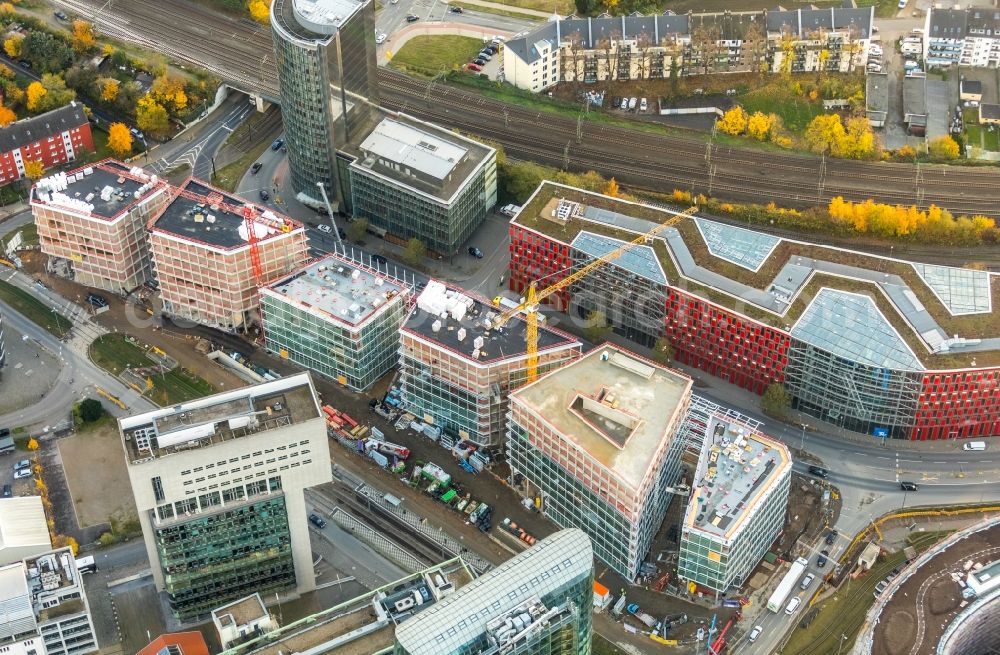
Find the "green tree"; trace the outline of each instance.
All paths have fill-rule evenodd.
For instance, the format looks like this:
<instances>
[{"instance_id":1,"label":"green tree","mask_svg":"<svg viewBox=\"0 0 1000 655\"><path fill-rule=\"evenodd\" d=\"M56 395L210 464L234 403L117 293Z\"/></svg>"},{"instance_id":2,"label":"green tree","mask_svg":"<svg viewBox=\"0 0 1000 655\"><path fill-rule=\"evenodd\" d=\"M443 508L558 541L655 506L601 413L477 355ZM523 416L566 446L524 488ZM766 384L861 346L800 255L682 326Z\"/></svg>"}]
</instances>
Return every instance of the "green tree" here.
<instances>
[{"instance_id":1,"label":"green tree","mask_svg":"<svg viewBox=\"0 0 1000 655\"><path fill-rule=\"evenodd\" d=\"M74 50L64 41L46 32L31 30L22 46L22 57L30 62L34 70L42 73L59 72L66 70L71 66L74 60Z\"/></svg>"},{"instance_id":2,"label":"green tree","mask_svg":"<svg viewBox=\"0 0 1000 655\"><path fill-rule=\"evenodd\" d=\"M403 253L403 258L406 263L415 266L421 264L426 254L427 250L426 243L415 237L410 239L407 243Z\"/></svg>"},{"instance_id":3,"label":"green tree","mask_svg":"<svg viewBox=\"0 0 1000 655\"><path fill-rule=\"evenodd\" d=\"M588 313L585 326L582 331L585 338L592 343L596 344L605 341L612 332L612 327L608 324L606 314L600 310L596 310Z\"/></svg>"},{"instance_id":4,"label":"green tree","mask_svg":"<svg viewBox=\"0 0 1000 655\"><path fill-rule=\"evenodd\" d=\"M104 415L105 411L100 401L92 398L87 398L80 402L80 417L84 423L88 423L96 421L100 419Z\"/></svg>"},{"instance_id":5,"label":"green tree","mask_svg":"<svg viewBox=\"0 0 1000 655\"><path fill-rule=\"evenodd\" d=\"M369 224L368 220L361 218L356 218L353 222L349 223L345 232L350 240L357 241L361 241L364 237L367 231Z\"/></svg>"},{"instance_id":6,"label":"green tree","mask_svg":"<svg viewBox=\"0 0 1000 655\"><path fill-rule=\"evenodd\" d=\"M674 349L672 344L666 336L660 336L655 342L652 351L652 358L656 361L662 364L665 364L672 360L674 356Z\"/></svg>"},{"instance_id":7,"label":"green tree","mask_svg":"<svg viewBox=\"0 0 1000 655\"><path fill-rule=\"evenodd\" d=\"M791 397L784 385L779 383L775 383L768 386L762 398L762 410L767 415L778 419L782 419L786 418L791 406Z\"/></svg>"},{"instance_id":8,"label":"green tree","mask_svg":"<svg viewBox=\"0 0 1000 655\"><path fill-rule=\"evenodd\" d=\"M498 168L499 185L503 196L510 198L519 203L523 203L534 191L546 176L546 171L544 167L533 162L513 162L509 161L503 166Z\"/></svg>"}]
</instances>

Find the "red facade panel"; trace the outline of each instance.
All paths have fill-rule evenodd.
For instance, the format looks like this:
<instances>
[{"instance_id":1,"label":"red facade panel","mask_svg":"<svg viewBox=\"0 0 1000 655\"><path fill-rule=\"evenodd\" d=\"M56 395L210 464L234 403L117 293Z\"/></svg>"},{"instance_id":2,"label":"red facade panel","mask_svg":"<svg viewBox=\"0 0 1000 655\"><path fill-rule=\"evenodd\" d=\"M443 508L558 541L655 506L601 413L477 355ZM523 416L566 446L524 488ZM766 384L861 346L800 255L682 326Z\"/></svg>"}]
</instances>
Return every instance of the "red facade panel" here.
<instances>
[{"instance_id":1,"label":"red facade panel","mask_svg":"<svg viewBox=\"0 0 1000 655\"><path fill-rule=\"evenodd\" d=\"M568 245L558 242L538 233L515 224L510 224L510 244L509 289L523 296L532 280L544 280L544 285L552 284L562 279L573 264ZM563 290L547 298L545 302L560 311L566 311L569 306L569 290Z\"/></svg>"},{"instance_id":2,"label":"red facade panel","mask_svg":"<svg viewBox=\"0 0 1000 655\"><path fill-rule=\"evenodd\" d=\"M914 425L911 434L911 440L936 440L940 439L1000 436L1000 368L961 371L927 372L923 378Z\"/></svg>"}]
</instances>

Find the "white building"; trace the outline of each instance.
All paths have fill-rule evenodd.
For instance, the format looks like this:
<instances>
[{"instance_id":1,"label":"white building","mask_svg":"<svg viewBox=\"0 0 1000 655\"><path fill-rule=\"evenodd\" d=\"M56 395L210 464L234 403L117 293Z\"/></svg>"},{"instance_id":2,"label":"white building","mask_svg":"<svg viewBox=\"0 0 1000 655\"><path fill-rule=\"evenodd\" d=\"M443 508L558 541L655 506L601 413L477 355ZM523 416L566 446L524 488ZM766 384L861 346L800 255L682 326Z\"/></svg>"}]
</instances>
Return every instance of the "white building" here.
<instances>
[{"instance_id":1,"label":"white building","mask_svg":"<svg viewBox=\"0 0 1000 655\"><path fill-rule=\"evenodd\" d=\"M36 496L0 499L0 564L15 562L52 550L52 546L41 498Z\"/></svg>"},{"instance_id":2,"label":"white building","mask_svg":"<svg viewBox=\"0 0 1000 655\"><path fill-rule=\"evenodd\" d=\"M96 651L98 646L87 600L71 549L65 547L0 568L0 646L0 653L7 655L80 655Z\"/></svg>"},{"instance_id":3,"label":"white building","mask_svg":"<svg viewBox=\"0 0 1000 655\"><path fill-rule=\"evenodd\" d=\"M243 598L218 608L212 611L212 619L218 633L223 650L227 650L232 646L271 631L278 627L268 611L259 593Z\"/></svg>"},{"instance_id":4,"label":"white building","mask_svg":"<svg viewBox=\"0 0 1000 655\"><path fill-rule=\"evenodd\" d=\"M208 614L221 604L255 592L308 591L315 588L304 489L332 480L326 425L309 374L301 374L118 420L130 479L157 590L166 592L172 611L180 619Z\"/></svg>"},{"instance_id":5,"label":"white building","mask_svg":"<svg viewBox=\"0 0 1000 655\"><path fill-rule=\"evenodd\" d=\"M926 65L930 68L955 65L996 68L1000 65L1000 9L977 7L964 8L931 8L927 11L924 29L924 51L926 55Z\"/></svg>"}]
</instances>

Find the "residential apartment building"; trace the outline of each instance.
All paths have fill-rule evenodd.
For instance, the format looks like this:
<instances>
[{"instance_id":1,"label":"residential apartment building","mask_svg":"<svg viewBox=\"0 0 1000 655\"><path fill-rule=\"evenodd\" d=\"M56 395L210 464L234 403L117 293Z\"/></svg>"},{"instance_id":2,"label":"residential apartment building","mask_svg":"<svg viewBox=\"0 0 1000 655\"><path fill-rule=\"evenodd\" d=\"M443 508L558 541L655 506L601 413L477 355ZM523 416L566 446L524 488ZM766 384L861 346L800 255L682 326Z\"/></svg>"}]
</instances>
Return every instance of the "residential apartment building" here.
<instances>
[{"instance_id":1,"label":"residential apartment building","mask_svg":"<svg viewBox=\"0 0 1000 655\"><path fill-rule=\"evenodd\" d=\"M396 629L393 655L467 655L473 653L509 653L521 655L588 655L591 651L593 582L593 551L586 534L577 528L557 532L441 600L403 623Z\"/></svg>"},{"instance_id":2,"label":"residential apartment building","mask_svg":"<svg viewBox=\"0 0 1000 655\"><path fill-rule=\"evenodd\" d=\"M45 170L75 160L79 154L93 151L94 147L90 124L82 104L73 101L69 105L32 117L16 121L0 129L0 186L25 178L25 163L31 161L41 161Z\"/></svg>"},{"instance_id":3,"label":"residential apartment building","mask_svg":"<svg viewBox=\"0 0 1000 655\"><path fill-rule=\"evenodd\" d=\"M304 489L332 480L326 425L310 377L303 373L118 420L128 471L156 588L165 593L172 612L179 620L208 615L214 608L252 593L305 592L315 588Z\"/></svg>"},{"instance_id":4,"label":"residential apartment building","mask_svg":"<svg viewBox=\"0 0 1000 655\"><path fill-rule=\"evenodd\" d=\"M680 470L683 442L677 436L690 400L692 381L687 376L658 365L610 344L603 344L581 358L511 393L506 452L512 474L523 476L525 496L541 498L542 512L560 526L581 528L589 536L596 556L627 580L634 580L666 513Z\"/></svg>"},{"instance_id":5,"label":"residential apartment building","mask_svg":"<svg viewBox=\"0 0 1000 655\"><path fill-rule=\"evenodd\" d=\"M502 311L485 301L431 280L417 298L415 306L401 327L400 358L402 401L409 411L455 438L468 439L484 447L496 449L501 447L505 430L509 392L527 381L526 325L522 317L514 317L501 329L492 329L492 322ZM539 325L538 334L538 373L543 374L578 357L581 351L581 343L570 335Z\"/></svg>"},{"instance_id":6,"label":"residential apartment building","mask_svg":"<svg viewBox=\"0 0 1000 655\"><path fill-rule=\"evenodd\" d=\"M673 75L768 71L773 72L852 71L864 65L874 22L873 7L861 8L836 8L704 13L679 15L626 16L551 20L525 35L507 41L503 50L504 79L515 86L537 92L561 82L595 82L669 78Z\"/></svg>"},{"instance_id":7,"label":"residential apartment building","mask_svg":"<svg viewBox=\"0 0 1000 655\"><path fill-rule=\"evenodd\" d=\"M0 564L7 564L33 557L52 550L51 538L41 496L23 496L22 497L0 498Z\"/></svg>"},{"instance_id":8,"label":"residential apartment building","mask_svg":"<svg viewBox=\"0 0 1000 655\"><path fill-rule=\"evenodd\" d=\"M479 226L496 203L497 188L496 153L494 149L455 133L401 114L384 118L353 152L357 157L350 167L352 213L402 241L414 238L422 240L430 250L443 254L454 254Z\"/></svg>"},{"instance_id":9,"label":"residential apartment building","mask_svg":"<svg viewBox=\"0 0 1000 655\"><path fill-rule=\"evenodd\" d=\"M349 211L349 182L346 168L351 158L338 152L350 141L358 142L369 131L376 118L378 95L375 33L374 0L275 0L271 6L270 18L284 120L284 137L287 143L292 185L295 191L315 199L322 198L316 184L322 182L336 210Z\"/></svg>"},{"instance_id":10,"label":"residential apartment building","mask_svg":"<svg viewBox=\"0 0 1000 655\"><path fill-rule=\"evenodd\" d=\"M266 345L269 350L357 391L365 391L397 364L399 353L399 329L409 310L410 287L374 270L339 255L331 255L310 263L292 275L261 288L261 302Z\"/></svg>"},{"instance_id":11,"label":"residential apartment building","mask_svg":"<svg viewBox=\"0 0 1000 655\"><path fill-rule=\"evenodd\" d=\"M702 436L701 450L681 531L677 574L680 580L692 585L689 590L712 593L716 597L742 587L784 527L792 468L792 462L788 449L782 444L761 434L754 425L736 417L712 413L706 425L698 421Z\"/></svg>"},{"instance_id":12,"label":"residential apartment building","mask_svg":"<svg viewBox=\"0 0 1000 655\"><path fill-rule=\"evenodd\" d=\"M0 568L0 615L4 616L0 624L0 651L8 655L80 655L97 651L98 645L86 593L71 549L65 548L47 552Z\"/></svg>"},{"instance_id":13,"label":"residential apartment building","mask_svg":"<svg viewBox=\"0 0 1000 655\"><path fill-rule=\"evenodd\" d=\"M180 186L180 192L148 222L150 245L164 313L172 317L231 331L259 325L259 286L295 270L309 258L305 230L301 223L217 189L197 179L189 178ZM247 206L252 212L257 255L253 255L244 215ZM254 269L259 266L259 280Z\"/></svg>"},{"instance_id":14,"label":"residential apartment building","mask_svg":"<svg viewBox=\"0 0 1000 655\"><path fill-rule=\"evenodd\" d=\"M152 266L146 228L147 221L166 206L170 199L170 190L154 175L149 175L142 169L111 160L104 161L65 173L58 173L41 179L31 190L30 202L42 252L50 257L50 270L63 273L79 284L125 295L152 278Z\"/></svg>"},{"instance_id":15,"label":"residential apartment building","mask_svg":"<svg viewBox=\"0 0 1000 655\"><path fill-rule=\"evenodd\" d=\"M925 63L928 68L945 67L953 65L997 68L1000 64L1000 9L984 7L970 7L963 9L957 8L944 8L932 7L927 10L924 27L924 43Z\"/></svg>"},{"instance_id":16,"label":"residential apartment building","mask_svg":"<svg viewBox=\"0 0 1000 655\"><path fill-rule=\"evenodd\" d=\"M662 338L671 344L674 359L761 395L771 384L783 384L797 409L836 426L868 435L917 440L994 436L1000 434L1000 340L992 297L1000 276L988 272L892 260L824 245L784 239L694 216L635 247L598 271L546 300L553 309L578 317L600 310L617 333L648 347ZM523 294L533 280L558 281L569 271L670 220L676 212L544 182L511 222L510 290Z\"/></svg>"}]
</instances>

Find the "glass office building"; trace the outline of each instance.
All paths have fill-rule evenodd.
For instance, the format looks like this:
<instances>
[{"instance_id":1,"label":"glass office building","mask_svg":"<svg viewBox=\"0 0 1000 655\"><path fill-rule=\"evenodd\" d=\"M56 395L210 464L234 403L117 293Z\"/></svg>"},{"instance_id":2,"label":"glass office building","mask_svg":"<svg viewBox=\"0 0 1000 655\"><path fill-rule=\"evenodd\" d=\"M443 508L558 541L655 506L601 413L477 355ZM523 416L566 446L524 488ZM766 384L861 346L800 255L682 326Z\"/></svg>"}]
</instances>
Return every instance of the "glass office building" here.
<instances>
[{"instance_id":1,"label":"glass office building","mask_svg":"<svg viewBox=\"0 0 1000 655\"><path fill-rule=\"evenodd\" d=\"M791 456L784 445L757 432L755 423L741 421L731 414L709 416L706 425L703 413L697 412L684 426L684 432L697 432L702 442L698 464L692 483L692 491L682 525L678 563L678 578L691 585L690 591L698 590L719 596L742 586L784 527L792 468Z\"/></svg>"},{"instance_id":2,"label":"glass office building","mask_svg":"<svg viewBox=\"0 0 1000 655\"><path fill-rule=\"evenodd\" d=\"M593 552L586 534L582 530L570 529L558 532L546 538L401 624L395 634L394 655L586 655L591 652L593 587Z\"/></svg>"},{"instance_id":3,"label":"glass office building","mask_svg":"<svg viewBox=\"0 0 1000 655\"><path fill-rule=\"evenodd\" d=\"M596 556L627 580L634 580L665 515L672 495L667 489L676 483L680 470L683 442L677 436L689 403L692 381L687 376L644 360L607 343L584 356L511 394L506 453L512 474L523 476L524 482L519 491L528 497L541 497L543 513L561 527L578 527L589 535Z\"/></svg>"},{"instance_id":4,"label":"glass office building","mask_svg":"<svg viewBox=\"0 0 1000 655\"><path fill-rule=\"evenodd\" d=\"M495 204L497 193L496 154L494 149L451 132L404 115L400 114L382 120L360 145L350 169L352 211L355 217L361 217L399 239L419 238L432 251L443 254L454 254L482 222Z\"/></svg>"},{"instance_id":5,"label":"glass office building","mask_svg":"<svg viewBox=\"0 0 1000 655\"><path fill-rule=\"evenodd\" d=\"M409 287L354 261L334 255L313 262L298 272L260 289L267 349L355 390L365 391L397 364L399 349L399 330L408 310Z\"/></svg>"},{"instance_id":6,"label":"glass office building","mask_svg":"<svg viewBox=\"0 0 1000 655\"><path fill-rule=\"evenodd\" d=\"M333 204L343 209L348 192L338 171L338 152L351 140L358 140L370 129L378 102L374 9L374 0L274 0L271 9L271 23L293 189L314 198L320 198L316 183L323 182Z\"/></svg>"}]
</instances>

